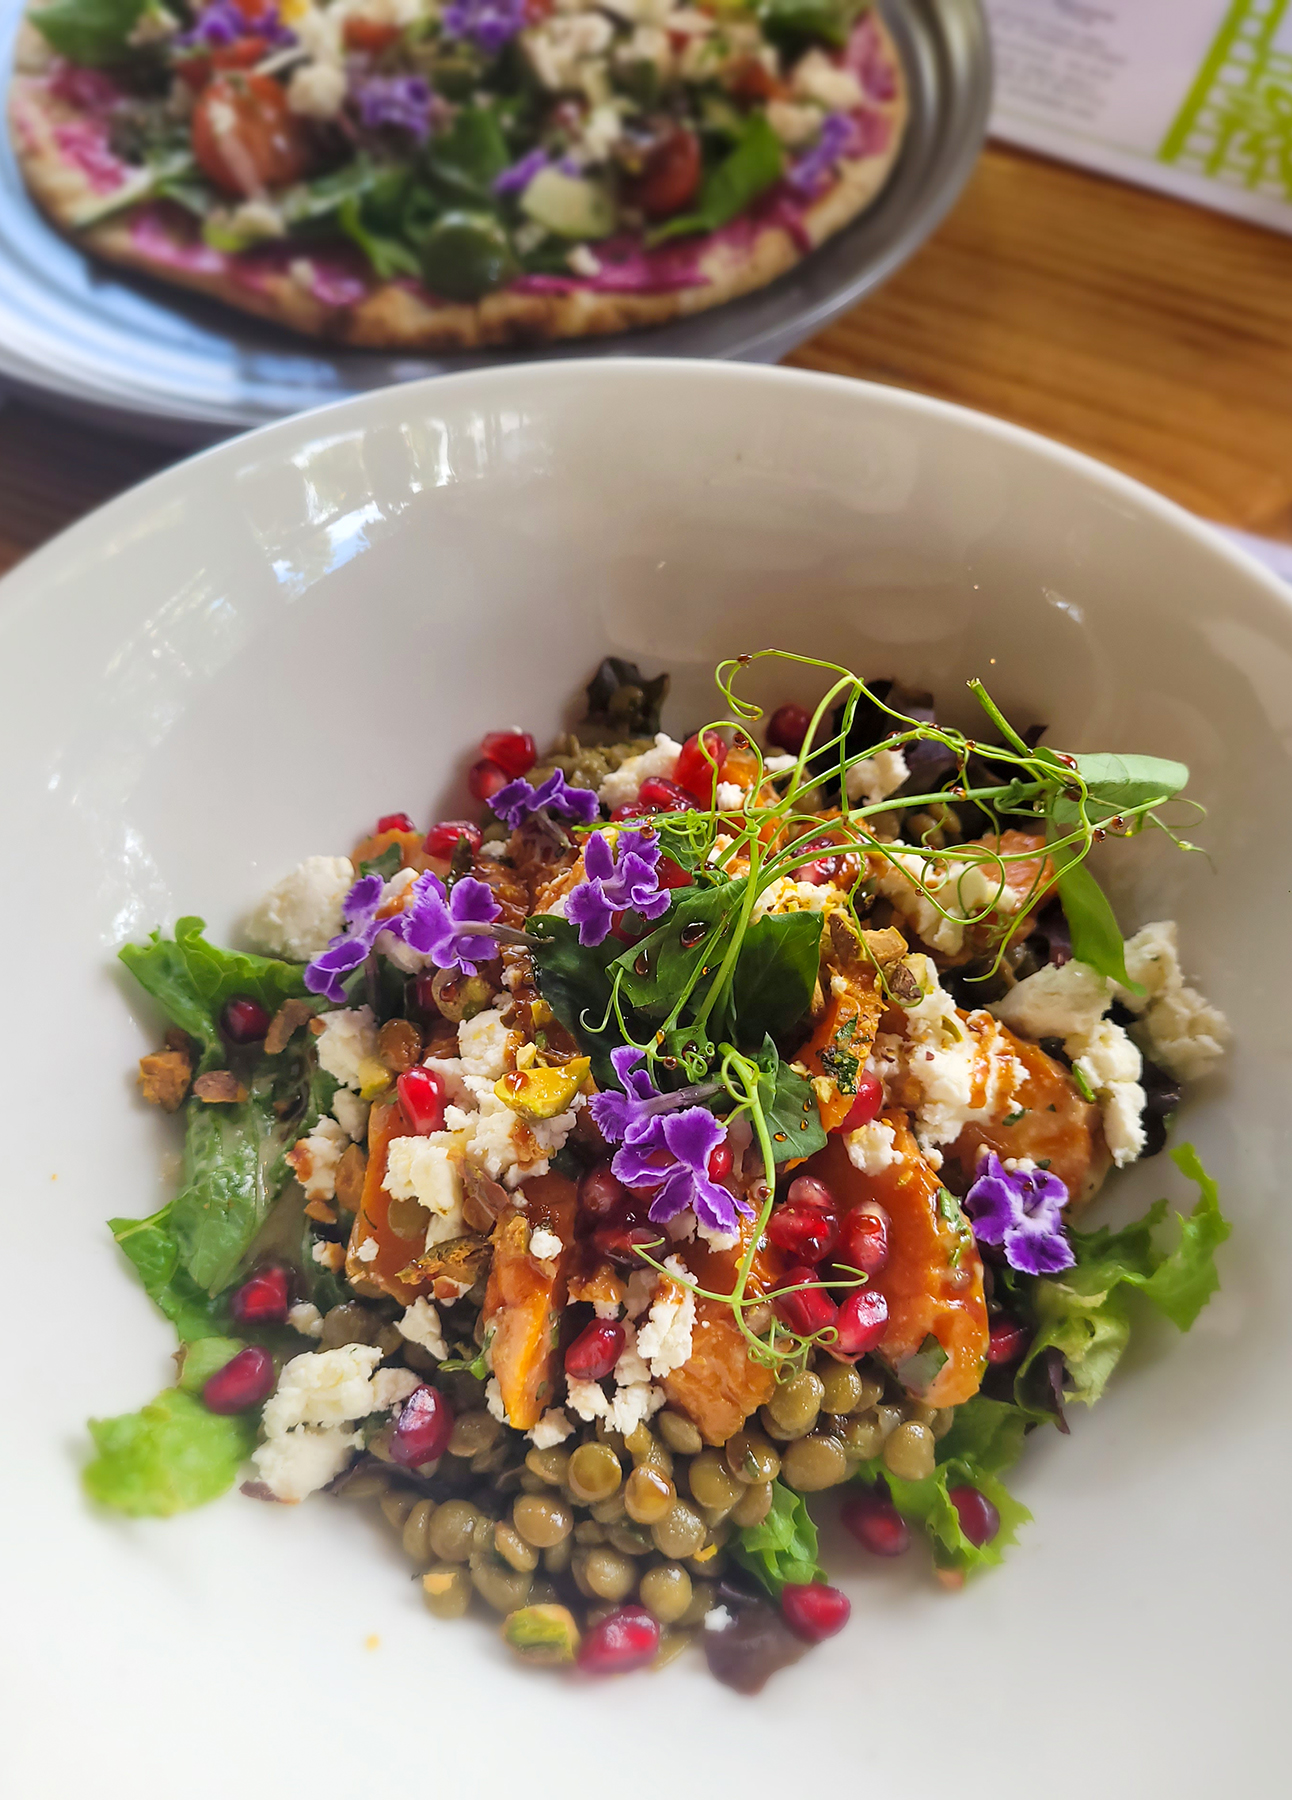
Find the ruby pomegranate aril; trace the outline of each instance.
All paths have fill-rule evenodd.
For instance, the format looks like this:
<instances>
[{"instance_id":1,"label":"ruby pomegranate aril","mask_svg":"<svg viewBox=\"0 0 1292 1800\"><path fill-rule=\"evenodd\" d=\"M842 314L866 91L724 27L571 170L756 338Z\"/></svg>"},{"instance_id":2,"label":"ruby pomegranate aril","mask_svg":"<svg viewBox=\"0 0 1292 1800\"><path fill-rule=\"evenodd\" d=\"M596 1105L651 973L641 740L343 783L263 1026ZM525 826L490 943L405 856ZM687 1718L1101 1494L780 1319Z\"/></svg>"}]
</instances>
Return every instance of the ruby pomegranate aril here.
<instances>
[{"instance_id":1,"label":"ruby pomegranate aril","mask_svg":"<svg viewBox=\"0 0 1292 1800\"><path fill-rule=\"evenodd\" d=\"M902 1554L911 1546L909 1527L889 1498L874 1488L854 1495L845 1502L840 1513L841 1522L853 1537L873 1554L890 1558Z\"/></svg>"},{"instance_id":2,"label":"ruby pomegranate aril","mask_svg":"<svg viewBox=\"0 0 1292 1800\"><path fill-rule=\"evenodd\" d=\"M834 1324L839 1310L834 1300L819 1285L811 1286L819 1280L813 1267L800 1265L788 1270L783 1278L783 1286L794 1291L780 1294L773 1303L776 1314L793 1331L805 1337L810 1336Z\"/></svg>"},{"instance_id":3,"label":"ruby pomegranate aril","mask_svg":"<svg viewBox=\"0 0 1292 1800\"><path fill-rule=\"evenodd\" d=\"M693 802L705 809L712 808L716 784L720 781L728 747L717 731L703 733L703 746L700 734L695 734L686 740L678 757L672 780L680 788L693 797Z\"/></svg>"},{"instance_id":4,"label":"ruby pomegranate aril","mask_svg":"<svg viewBox=\"0 0 1292 1800\"><path fill-rule=\"evenodd\" d=\"M886 1265L889 1257L889 1238L887 1218L880 1212L865 1205L849 1209L843 1218L840 1235L839 1262L868 1275L878 1274Z\"/></svg>"},{"instance_id":5,"label":"ruby pomegranate aril","mask_svg":"<svg viewBox=\"0 0 1292 1800\"><path fill-rule=\"evenodd\" d=\"M731 1174L734 1162L733 1152L729 1143L725 1141L716 1146L708 1158L707 1171L710 1180L721 1183Z\"/></svg>"},{"instance_id":6,"label":"ruby pomegranate aril","mask_svg":"<svg viewBox=\"0 0 1292 1800\"><path fill-rule=\"evenodd\" d=\"M258 1270L230 1296L230 1313L236 1323L246 1325L277 1324L285 1321L290 1303L290 1275L287 1269L277 1264Z\"/></svg>"},{"instance_id":7,"label":"ruby pomegranate aril","mask_svg":"<svg viewBox=\"0 0 1292 1800\"><path fill-rule=\"evenodd\" d=\"M656 867L656 874L658 886L663 889L675 889L693 885L693 875L667 856L661 856Z\"/></svg>"},{"instance_id":8,"label":"ruby pomegranate aril","mask_svg":"<svg viewBox=\"0 0 1292 1800\"><path fill-rule=\"evenodd\" d=\"M884 1097L882 1083L876 1075L864 1071L858 1077L856 1096L850 1109L838 1129L846 1134L874 1122L882 1110Z\"/></svg>"},{"instance_id":9,"label":"ruby pomegranate aril","mask_svg":"<svg viewBox=\"0 0 1292 1800\"><path fill-rule=\"evenodd\" d=\"M971 1544L980 1548L994 1539L1000 1528L1000 1517L997 1508L979 1489L970 1485L961 1485L948 1490L948 1497L956 1509L961 1531Z\"/></svg>"},{"instance_id":10,"label":"ruby pomegranate aril","mask_svg":"<svg viewBox=\"0 0 1292 1800\"><path fill-rule=\"evenodd\" d=\"M483 757L501 767L508 776L514 779L525 776L537 761L535 741L529 733L516 729L507 729L486 734L480 745Z\"/></svg>"},{"instance_id":11,"label":"ruby pomegranate aril","mask_svg":"<svg viewBox=\"0 0 1292 1800\"><path fill-rule=\"evenodd\" d=\"M276 1378L273 1360L269 1352L260 1346L249 1346L238 1353L224 1366L209 1377L202 1389L202 1400L209 1410L222 1415L237 1414L262 1403L274 1389Z\"/></svg>"},{"instance_id":12,"label":"ruby pomegranate aril","mask_svg":"<svg viewBox=\"0 0 1292 1800\"><path fill-rule=\"evenodd\" d=\"M583 1381L600 1381L612 1372L624 1347L626 1335L623 1325L609 1320L596 1320L585 1328L566 1350L564 1364L567 1377Z\"/></svg>"},{"instance_id":13,"label":"ruby pomegranate aril","mask_svg":"<svg viewBox=\"0 0 1292 1800\"><path fill-rule=\"evenodd\" d=\"M488 759L482 759L473 764L468 773L467 781L468 789L473 798L484 804L502 789L512 779L500 765Z\"/></svg>"},{"instance_id":14,"label":"ruby pomegranate aril","mask_svg":"<svg viewBox=\"0 0 1292 1800\"><path fill-rule=\"evenodd\" d=\"M424 840L423 848L426 855L437 860L450 861L453 856L459 841L466 838L473 855L478 853L482 840L482 835L478 826L468 821L453 820L440 822L431 827Z\"/></svg>"},{"instance_id":15,"label":"ruby pomegranate aril","mask_svg":"<svg viewBox=\"0 0 1292 1800\"><path fill-rule=\"evenodd\" d=\"M770 746L790 754L797 754L803 746L812 717L805 708L794 703L785 703L772 714L767 729L767 741Z\"/></svg>"},{"instance_id":16,"label":"ruby pomegranate aril","mask_svg":"<svg viewBox=\"0 0 1292 1800\"><path fill-rule=\"evenodd\" d=\"M817 1264L831 1253L838 1239L839 1223L835 1213L820 1206L787 1201L773 1211L766 1226L766 1235L772 1244L788 1253L801 1263Z\"/></svg>"},{"instance_id":17,"label":"ruby pomegranate aril","mask_svg":"<svg viewBox=\"0 0 1292 1800\"><path fill-rule=\"evenodd\" d=\"M228 1041L237 1045L246 1045L264 1040L272 1020L266 1009L254 999L246 996L233 996L225 1005L220 1018L221 1030Z\"/></svg>"},{"instance_id":18,"label":"ruby pomegranate aril","mask_svg":"<svg viewBox=\"0 0 1292 1800\"><path fill-rule=\"evenodd\" d=\"M601 1222L622 1220L630 1208L632 1197L629 1192L613 1173L610 1162L606 1161L596 1165L581 1177L578 1189L578 1204L581 1215Z\"/></svg>"},{"instance_id":19,"label":"ruby pomegranate aril","mask_svg":"<svg viewBox=\"0 0 1292 1800\"><path fill-rule=\"evenodd\" d=\"M616 1225L601 1226L594 1232L592 1238L593 1247L597 1254L620 1266L627 1267L643 1266L637 1253L638 1247L660 1246L661 1229L639 1225Z\"/></svg>"},{"instance_id":20,"label":"ruby pomegranate aril","mask_svg":"<svg viewBox=\"0 0 1292 1800\"><path fill-rule=\"evenodd\" d=\"M381 816L377 821L376 830L377 834L395 831L413 833L417 828L414 822L406 812L400 812Z\"/></svg>"},{"instance_id":21,"label":"ruby pomegranate aril","mask_svg":"<svg viewBox=\"0 0 1292 1800\"><path fill-rule=\"evenodd\" d=\"M837 1213L837 1205L834 1193L825 1183L812 1176L799 1176L790 1184L786 1198L790 1205L815 1207Z\"/></svg>"},{"instance_id":22,"label":"ruby pomegranate aril","mask_svg":"<svg viewBox=\"0 0 1292 1800\"><path fill-rule=\"evenodd\" d=\"M659 1648L660 1626L654 1617L641 1606L630 1604L620 1608L600 1621L585 1634L579 1649L577 1659L579 1668L587 1673L600 1675L626 1673L641 1668L651 1661Z\"/></svg>"},{"instance_id":23,"label":"ruby pomegranate aril","mask_svg":"<svg viewBox=\"0 0 1292 1800\"><path fill-rule=\"evenodd\" d=\"M838 1633L847 1624L851 1611L850 1601L839 1589L821 1582L784 1584L780 1597L783 1616L795 1634L810 1643L818 1643Z\"/></svg>"},{"instance_id":24,"label":"ruby pomegranate aril","mask_svg":"<svg viewBox=\"0 0 1292 1800\"><path fill-rule=\"evenodd\" d=\"M697 809L694 795L674 781L659 777L649 777L641 784L634 810L638 813L683 811Z\"/></svg>"},{"instance_id":25,"label":"ruby pomegranate aril","mask_svg":"<svg viewBox=\"0 0 1292 1800\"><path fill-rule=\"evenodd\" d=\"M842 1356L853 1357L862 1355L876 1347L884 1336L888 1321L888 1305L885 1296L876 1290L866 1287L852 1291L839 1307L835 1323L837 1338L831 1348Z\"/></svg>"},{"instance_id":26,"label":"ruby pomegranate aril","mask_svg":"<svg viewBox=\"0 0 1292 1800\"><path fill-rule=\"evenodd\" d=\"M1019 1322L1005 1315L1000 1315L991 1322L990 1327L987 1360L990 1365L1003 1365L1011 1363L1020 1357L1031 1338L1026 1327Z\"/></svg>"},{"instance_id":27,"label":"ruby pomegranate aril","mask_svg":"<svg viewBox=\"0 0 1292 1800\"><path fill-rule=\"evenodd\" d=\"M419 1065L407 1070L398 1076L396 1086L398 1101L413 1135L429 1135L443 1129L446 1092L444 1078L434 1070Z\"/></svg>"},{"instance_id":28,"label":"ruby pomegranate aril","mask_svg":"<svg viewBox=\"0 0 1292 1800\"><path fill-rule=\"evenodd\" d=\"M453 1408L437 1389L425 1384L413 1390L400 1411L389 1444L389 1453L393 1461L404 1467L417 1467L440 1458L447 1448L454 1422Z\"/></svg>"}]
</instances>

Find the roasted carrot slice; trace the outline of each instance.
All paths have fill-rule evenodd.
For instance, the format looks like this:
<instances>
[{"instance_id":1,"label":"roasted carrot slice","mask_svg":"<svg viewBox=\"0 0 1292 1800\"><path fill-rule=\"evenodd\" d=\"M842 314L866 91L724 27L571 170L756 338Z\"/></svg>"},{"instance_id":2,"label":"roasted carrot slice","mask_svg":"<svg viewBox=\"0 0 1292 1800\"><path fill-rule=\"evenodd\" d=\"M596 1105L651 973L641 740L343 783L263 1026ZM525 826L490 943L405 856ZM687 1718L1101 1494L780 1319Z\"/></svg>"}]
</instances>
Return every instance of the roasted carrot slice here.
<instances>
[{"instance_id":1,"label":"roasted carrot slice","mask_svg":"<svg viewBox=\"0 0 1292 1800\"><path fill-rule=\"evenodd\" d=\"M774 1371L750 1358L747 1341L737 1326L731 1309L720 1301L697 1296L691 1357L662 1381L671 1404L689 1416L707 1443L720 1445L742 1426L746 1418L769 1399L775 1383ZM727 1251L712 1251L700 1241L686 1247L686 1259L699 1286L719 1294L733 1291L739 1266L752 1233L752 1222L744 1221L737 1246ZM775 1288L784 1262L781 1253L764 1243L755 1255L748 1292L755 1296Z\"/></svg>"},{"instance_id":2,"label":"roasted carrot slice","mask_svg":"<svg viewBox=\"0 0 1292 1800\"><path fill-rule=\"evenodd\" d=\"M1110 1162L1099 1107L1082 1099L1068 1071L1036 1045L1018 1038L1004 1026L997 1027L1026 1072L1026 1079L1015 1088L1010 1111L997 1121L967 1126L945 1154L956 1161L969 1178L974 1175L982 1145L1004 1157L1027 1157L1044 1164L1065 1183L1073 1200L1079 1203L1097 1191Z\"/></svg>"},{"instance_id":3,"label":"roasted carrot slice","mask_svg":"<svg viewBox=\"0 0 1292 1800\"><path fill-rule=\"evenodd\" d=\"M395 1138L408 1135L408 1126L397 1100L373 1104L368 1122L368 1157L361 1198L347 1248L346 1275L360 1294L384 1293L407 1305L428 1287L430 1282L406 1279L406 1272L423 1247L425 1236L424 1223L418 1236L410 1237L395 1230L395 1223L402 1222L398 1210L393 1222L390 1215L391 1199L385 1188L388 1146ZM378 1249L374 1260L366 1261L359 1257L361 1247L374 1241ZM394 1204L408 1208L407 1202Z\"/></svg>"},{"instance_id":4,"label":"roasted carrot slice","mask_svg":"<svg viewBox=\"0 0 1292 1800\"><path fill-rule=\"evenodd\" d=\"M515 1208L501 1216L493 1238L493 1258L483 1311L491 1362L510 1424L519 1431L532 1428L552 1401L555 1383L555 1357L573 1247L576 1188L572 1182L555 1172L525 1182L526 1211ZM541 1225L559 1237L565 1249L552 1266L528 1254L531 1231Z\"/></svg>"}]
</instances>

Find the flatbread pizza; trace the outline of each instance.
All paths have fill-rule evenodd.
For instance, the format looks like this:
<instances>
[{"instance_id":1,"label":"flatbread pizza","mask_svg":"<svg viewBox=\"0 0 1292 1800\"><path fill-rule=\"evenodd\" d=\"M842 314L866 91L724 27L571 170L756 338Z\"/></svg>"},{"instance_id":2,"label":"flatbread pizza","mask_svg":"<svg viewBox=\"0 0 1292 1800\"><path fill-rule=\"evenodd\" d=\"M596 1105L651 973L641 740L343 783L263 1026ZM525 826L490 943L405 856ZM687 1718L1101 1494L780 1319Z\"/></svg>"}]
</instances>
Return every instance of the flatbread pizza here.
<instances>
[{"instance_id":1,"label":"flatbread pizza","mask_svg":"<svg viewBox=\"0 0 1292 1800\"><path fill-rule=\"evenodd\" d=\"M51 221L89 252L311 335L354 346L422 352L573 338L645 327L711 307L769 284L867 208L887 182L900 148L908 104L900 59L875 8L841 0L415 0L53 0L27 14L8 102L11 136L28 187Z\"/></svg>"}]
</instances>

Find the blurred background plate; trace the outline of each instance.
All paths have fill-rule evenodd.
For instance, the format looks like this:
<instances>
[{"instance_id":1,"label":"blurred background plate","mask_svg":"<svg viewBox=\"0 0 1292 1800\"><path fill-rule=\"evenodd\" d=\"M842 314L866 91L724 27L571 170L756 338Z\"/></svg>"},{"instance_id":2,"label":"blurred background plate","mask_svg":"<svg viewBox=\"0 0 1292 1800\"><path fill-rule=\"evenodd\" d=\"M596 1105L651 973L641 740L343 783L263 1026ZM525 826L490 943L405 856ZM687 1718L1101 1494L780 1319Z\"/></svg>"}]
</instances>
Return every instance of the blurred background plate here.
<instances>
[{"instance_id":1,"label":"blurred background plate","mask_svg":"<svg viewBox=\"0 0 1292 1800\"><path fill-rule=\"evenodd\" d=\"M912 102L907 139L892 179L873 209L769 288L691 319L624 336L561 343L548 349L412 357L330 348L148 280L126 277L81 255L46 223L26 194L6 133L0 151L0 383L59 407L177 443L198 443L393 382L522 359L633 354L775 361L857 302L901 265L929 235L957 198L978 155L987 124L991 85L989 39L979 0L878 0L907 67ZM22 0L0 0L0 68L8 71Z\"/></svg>"}]
</instances>

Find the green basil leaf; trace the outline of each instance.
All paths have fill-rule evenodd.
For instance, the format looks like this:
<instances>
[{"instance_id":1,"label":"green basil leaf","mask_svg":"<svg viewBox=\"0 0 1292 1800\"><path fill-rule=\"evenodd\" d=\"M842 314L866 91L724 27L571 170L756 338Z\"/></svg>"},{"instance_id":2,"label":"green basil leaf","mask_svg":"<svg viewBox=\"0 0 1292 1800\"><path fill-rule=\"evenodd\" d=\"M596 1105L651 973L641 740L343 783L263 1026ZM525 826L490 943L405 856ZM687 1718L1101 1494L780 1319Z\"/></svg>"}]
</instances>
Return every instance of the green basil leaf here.
<instances>
[{"instance_id":1,"label":"green basil leaf","mask_svg":"<svg viewBox=\"0 0 1292 1800\"><path fill-rule=\"evenodd\" d=\"M776 1598L786 1583L807 1583L825 1578L825 1572L818 1561L818 1540L816 1528L803 1497L778 1481L774 1481L772 1507L760 1525L742 1528L729 1545L734 1555Z\"/></svg>"},{"instance_id":2,"label":"green basil leaf","mask_svg":"<svg viewBox=\"0 0 1292 1800\"><path fill-rule=\"evenodd\" d=\"M610 1005L613 979L610 970L622 946L611 936L600 946L580 946L577 928L568 921L546 914L529 917L525 929L534 940L532 949L540 994L591 1061L594 1079L600 1087L618 1086L608 1053L624 1040ZM644 1027L638 1041L648 1034Z\"/></svg>"},{"instance_id":3,"label":"green basil leaf","mask_svg":"<svg viewBox=\"0 0 1292 1800\"><path fill-rule=\"evenodd\" d=\"M246 1347L242 1339L220 1337L206 1337L185 1346L179 1357L179 1370L178 1385L183 1392L200 1396L206 1382Z\"/></svg>"},{"instance_id":4,"label":"green basil leaf","mask_svg":"<svg viewBox=\"0 0 1292 1800\"><path fill-rule=\"evenodd\" d=\"M230 1488L254 1445L257 1427L252 1417L214 1415L189 1393L172 1387L136 1413L88 1423L97 1454L83 1472L84 1486L95 1501L131 1516L169 1516L205 1503Z\"/></svg>"},{"instance_id":5,"label":"green basil leaf","mask_svg":"<svg viewBox=\"0 0 1292 1800\"><path fill-rule=\"evenodd\" d=\"M809 1009L818 973L822 915L806 911L765 917L751 927L742 943L734 972L731 999L735 1014L734 1035L737 1044L761 1043L765 1036L779 1037L801 1021Z\"/></svg>"},{"instance_id":6,"label":"green basil leaf","mask_svg":"<svg viewBox=\"0 0 1292 1800\"><path fill-rule=\"evenodd\" d=\"M809 1156L826 1145L827 1135L822 1125L815 1095L809 1082L779 1058L768 1039L763 1051L757 1059L763 1069L758 1081L758 1095L771 1134L774 1161L778 1163Z\"/></svg>"},{"instance_id":7,"label":"green basil leaf","mask_svg":"<svg viewBox=\"0 0 1292 1800\"><path fill-rule=\"evenodd\" d=\"M307 995L301 965L219 948L204 940L204 920L190 916L177 921L173 940L155 931L147 945L126 944L119 952L120 959L173 1022L204 1046L199 1068L204 1071L223 1063L226 1057L218 1028L219 1015L226 1001L237 994L255 998L272 1015L288 997Z\"/></svg>"},{"instance_id":8,"label":"green basil leaf","mask_svg":"<svg viewBox=\"0 0 1292 1800\"><path fill-rule=\"evenodd\" d=\"M31 10L27 16L55 51L75 64L101 66L121 60L129 54L129 36L146 9L150 0L54 0L54 4Z\"/></svg>"},{"instance_id":9,"label":"green basil leaf","mask_svg":"<svg viewBox=\"0 0 1292 1800\"><path fill-rule=\"evenodd\" d=\"M784 162L782 145L761 111L749 113L735 147L703 178L697 208L691 213L674 218L650 233L647 242L652 245L674 237L716 231L746 210L755 199L782 176Z\"/></svg>"},{"instance_id":10,"label":"green basil leaf","mask_svg":"<svg viewBox=\"0 0 1292 1800\"><path fill-rule=\"evenodd\" d=\"M647 1017L667 1015L703 968L716 967L722 956L722 937L742 902L747 881L743 879L706 888L678 889L662 925L617 958L613 966L620 972L621 993Z\"/></svg>"}]
</instances>

